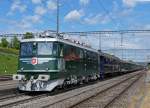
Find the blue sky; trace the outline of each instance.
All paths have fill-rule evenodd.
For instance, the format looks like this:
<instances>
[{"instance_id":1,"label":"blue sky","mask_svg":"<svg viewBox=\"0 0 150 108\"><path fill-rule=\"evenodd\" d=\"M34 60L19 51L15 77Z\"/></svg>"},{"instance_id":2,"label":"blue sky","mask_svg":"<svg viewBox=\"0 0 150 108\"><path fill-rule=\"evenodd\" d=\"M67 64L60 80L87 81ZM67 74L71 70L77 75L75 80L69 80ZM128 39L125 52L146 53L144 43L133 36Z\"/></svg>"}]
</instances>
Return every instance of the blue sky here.
<instances>
[{"instance_id":1,"label":"blue sky","mask_svg":"<svg viewBox=\"0 0 150 108\"><path fill-rule=\"evenodd\" d=\"M88 31L105 30L109 30L132 29L149 29L150 27L150 11L149 13L150 7L150 0L60 0L60 31ZM36 32L50 29L55 30L56 28L56 0L0 0L0 33L22 33L28 31Z\"/></svg>"},{"instance_id":2,"label":"blue sky","mask_svg":"<svg viewBox=\"0 0 150 108\"><path fill-rule=\"evenodd\" d=\"M60 32L67 31L88 31L109 30L114 30L137 29L150 29L150 0L60 0ZM39 32L46 30L56 30L56 0L0 0L0 34L11 33ZM126 34L125 33L123 45L123 48L130 49L150 49L149 37L149 34ZM102 48L105 49L120 49L120 35L117 35L108 37L102 39ZM88 37L80 37L80 41L81 40L88 43L93 47L97 49L99 45L98 44L98 36L93 37L93 35ZM146 60L148 55L150 55L149 51L145 53L139 52L136 55L139 57L137 59L141 58ZM130 56L135 58L134 51ZM121 55L121 53L110 52L116 54L116 53ZM128 55L126 52L124 55ZM142 39L141 36L142 35Z\"/></svg>"}]
</instances>

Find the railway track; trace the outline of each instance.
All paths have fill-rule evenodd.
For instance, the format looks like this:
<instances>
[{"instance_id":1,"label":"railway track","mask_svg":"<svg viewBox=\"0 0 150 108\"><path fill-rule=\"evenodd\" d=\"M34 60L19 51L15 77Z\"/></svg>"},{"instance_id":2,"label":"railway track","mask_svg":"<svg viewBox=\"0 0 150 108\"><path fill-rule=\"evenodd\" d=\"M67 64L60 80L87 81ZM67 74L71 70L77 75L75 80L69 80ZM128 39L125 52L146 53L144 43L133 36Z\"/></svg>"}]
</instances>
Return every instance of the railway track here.
<instances>
[{"instance_id":1,"label":"railway track","mask_svg":"<svg viewBox=\"0 0 150 108\"><path fill-rule=\"evenodd\" d=\"M0 95L6 92L9 92L9 90L16 89L18 82L14 81L10 81L12 80L8 81L1 81L0 84Z\"/></svg>"},{"instance_id":2,"label":"railway track","mask_svg":"<svg viewBox=\"0 0 150 108\"><path fill-rule=\"evenodd\" d=\"M24 93L19 93L21 94L17 93L12 93L14 94L4 95L0 97L0 102L10 99L16 98L22 96L26 94Z\"/></svg>"},{"instance_id":3,"label":"railway track","mask_svg":"<svg viewBox=\"0 0 150 108\"><path fill-rule=\"evenodd\" d=\"M30 98L28 102L22 102L16 105L15 108L26 108L30 107L47 108L52 108L56 107L61 108L68 108L72 107L77 108L81 107L82 104L88 102L89 104L88 100L93 98L99 95L104 95L100 98L105 100L106 98L106 97L104 98L102 97L106 95L107 97L106 93L107 91L107 94L114 94L113 96L109 96L112 98L110 100L106 100L108 101L103 103L106 103L101 105L103 105L102 108L104 108L104 104L105 105L111 100L115 100L114 97L115 96L116 96L114 92L112 93L112 91L119 91L119 87L118 89L119 86L121 91L123 90L121 88L125 87L126 89L127 87L126 83L127 84L131 84L134 81L141 77L144 72L135 72L137 73L126 74L128 75L121 76L117 78L112 79L108 81L100 82L97 83L89 86L83 87L73 90L63 93L62 93L55 95L51 96L47 95L42 97L35 98L31 100L30 101ZM115 88L114 89L114 90L111 89ZM95 103L96 105L96 102ZM93 105L94 107L94 104Z\"/></svg>"},{"instance_id":4,"label":"railway track","mask_svg":"<svg viewBox=\"0 0 150 108\"><path fill-rule=\"evenodd\" d=\"M47 93L35 95L19 94L21 95L12 95L1 98L0 99L0 108L7 107L13 107L17 108L24 107L22 108L31 107L35 107L48 108L55 107L68 108L72 107L77 108L88 107L84 105L90 105L89 107L93 107L97 105L96 103L99 103L100 106L99 107L101 106L101 108L106 108L117 98L133 84L141 77L143 73L139 72L136 73L131 73L131 75L127 75L121 76L117 78L112 79L109 81L98 82L98 84L94 84L89 86L83 87L77 89L54 95L49 95L51 94ZM107 100L106 97L108 93L114 95L108 96L112 98ZM94 99L98 100L98 98L101 99L101 102L96 102ZM111 91L118 91L117 94L114 92ZM106 99L107 102L104 102L105 99ZM125 89L122 89L123 88ZM104 97L105 95L105 98ZM94 103L91 103L92 102ZM104 103L106 104L103 104Z\"/></svg>"},{"instance_id":5,"label":"railway track","mask_svg":"<svg viewBox=\"0 0 150 108\"><path fill-rule=\"evenodd\" d=\"M17 92L16 88L10 88L12 89L8 89L0 90L0 98L10 95L14 94L18 94L18 90Z\"/></svg>"},{"instance_id":6,"label":"railway track","mask_svg":"<svg viewBox=\"0 0 150 108\"><path fill-rule=\"evenodd\" d=\"M111 107L111 104L118 98L133 85L142 75L138 75L138 76L133 77L123 81L119 82L119 83L112 86L108 88L107 89L100 92L91 97L84 100L80 102L75 104L76 105L70 106L73 108L97 108L97 107L100 108L107 108Z\"/></svg>"},{"instance_id":7,"label":"railway track","mask_svg":"<svg viewBox=\"0 0 150 108\"><path fill-rule=\"evenodd\" d=\"M138 78L136 79L132 82L130 83L132 84L126 85L128 86L119 93L114 96L104 107L104 108L108 108L111 107L111 103L112 105L115 101L116 100L124 94L134 83L137 83L135 82L139 79ZM140 78L140 77L139 76L139 78Z\"/></svg>"},{"instance_id":8,"label":"railway track","mask_svg":"<svg viewBox=\"0 0 150 108\"><path fill-rule=\"evenodd\" d=\"M23 93L16 95L12 95L2 98L0 98L0 108L6 108L15 107L16 105L20 105L20 104L29 102L30 101L38 99L44 97L48 96L48 94L47 93L41 94L32 95L27 93Z\"/></svg>"},{"instance_id":9,"label":"railway track","mask_svg":"<svg viewBox=\"0 0 150 108\"><path fill-rule=\"evenodd\" d=\"M7 89L9 90L6 89L2 91L0 91L0 102L2 102L12 99L19 98L25 96L29 95L27 94L29 93L23 93L19 94L17 90L15 89L17 88L12 88L14 89ZM81 87L85 87L85 86L94 84L99 81L93 81L95 82L90 82L87 84L75 86L73 86L67 89L63 89L58 91L54 91L48 94L48 93L45 95L45 94L41 96L50 96L51 94L51 96L54 95L66 92L70 90L76 89ZM13 103L13 102L9 104L8 105L8 106L12 106L16 104L23 103L27 102L28 100L29 99L25 100L21 100ZM8 84L1 84L0 86L11 85L13 84L10 83L6 83ZM33 99L35 98L36 99L38 98L34 96ZM106 79L102 81L108 80ZM4 107L2 106L4 105L0 106L0 107ZM40 96L41 95L37 96L40 97ZM110 77L109 79L111 79Z\"/></svg>"},{"instance_id":10,"label":"railway track","mask_svg":"<svg viewBox=\"0 0 150 108\"><path fill-rule=\"evenodd\" d=\"M7 81L12 80L12 75L0 75L0 81Z\"/></svg>"},{"instance_id":11,"label":"railway track","mask_svg":"<svg viewBox=\"0 0 150 108\"><path fill-rule=\"evenodd\" d=\"M81 94L74 95L71 97L66 98L55 102L47 105L42 106L42 108L57 107L68 108L89 108L87 107L91 108L92 106L92 108L96 107L101 108L107 108L107 106L108 106L120 95L127 89L137 80L138 80L138 78L142 76L141 74L137 74L133 76L128 77L123 80L118 82L117 83L105 88L106 89L104 89L100 91L96 88L95 88L97 92L93 94L92 92L94 91L93 88L85 92L79 93ZM117 88L116 90L117 85L118 87L120 84L120 89L125 87L121 93L118 92L119 89ZM108 96L107 98L106 91L109 94L111 94L111 100L106 99L108 98ZM113 90L114 91L118 91L116 92L120 94L116 94L116 96L114 92L112 93L112 88L113 89L115 88L115 90ZM101 102L97 101L99 97L100 99L101 97ZM88 96L86 96L90 94L90 93L93 95ZM104 84L107 85L109 85L109 83ZM104 97L105 95L105 99Z\"/></svg>"}]
</instances>

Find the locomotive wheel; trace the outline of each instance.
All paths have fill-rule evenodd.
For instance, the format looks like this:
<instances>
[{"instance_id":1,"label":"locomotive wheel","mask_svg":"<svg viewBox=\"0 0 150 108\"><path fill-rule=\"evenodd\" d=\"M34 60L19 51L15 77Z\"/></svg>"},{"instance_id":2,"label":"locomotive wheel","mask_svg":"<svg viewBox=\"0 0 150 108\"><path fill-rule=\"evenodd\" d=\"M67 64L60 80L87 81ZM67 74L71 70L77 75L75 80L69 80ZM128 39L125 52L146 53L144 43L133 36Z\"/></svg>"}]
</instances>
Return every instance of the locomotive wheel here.
<instances>
[{"instance_id":1,"label":"locomotive wheel","mask_svg":"<svg viewBox=\"0 0 150 108\"><path fill-rule=\"evenodd\" d=\"M86 83L90 82L89 81L88 77L86 77L84 81Z\"/></svg>"},{"instance_id":2,"label":"locomotive wheel","mask_svg":"<svg viewBox=\"0 0 150 108\"><path fill-rule=\"evenodd\" d=\"M19 90L19 88L18 88L15 90L19 93L24 93L26 91Z\"/></svg>"}]
</instances>

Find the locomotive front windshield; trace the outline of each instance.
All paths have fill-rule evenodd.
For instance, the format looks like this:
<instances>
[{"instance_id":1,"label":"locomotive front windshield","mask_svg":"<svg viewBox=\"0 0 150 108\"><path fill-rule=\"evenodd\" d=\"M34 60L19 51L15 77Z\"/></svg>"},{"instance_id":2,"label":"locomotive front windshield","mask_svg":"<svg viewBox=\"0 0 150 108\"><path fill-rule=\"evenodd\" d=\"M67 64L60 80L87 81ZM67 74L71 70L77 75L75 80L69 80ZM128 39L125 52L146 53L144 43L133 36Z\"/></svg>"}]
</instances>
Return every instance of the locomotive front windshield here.
<instances>
[{"instance_id":1,"label":"locomotive front windshield","mask_svg":"<svg viewBox=\"0 0 150 108\"><path fill-rule=\"evenodd\" d=\"M20 56L26 57L24 56L28 57L29 56L44 55L56 55L57 53L57 44L55 44L51 42L36 42L38 43L32 42L23 42L25 43L21 43L21 47Z\"/></svg>"},{"instance_id":2,"label":"locomotive front windshield","mask_svg":"<svg viewBox=\"0 0 150 108\"><path fill-rule=\"evenodd\" d=\"M38 54L39 55L52 55L53 51L53 44L51 43L38 43L38 52L37 50Z\"/></svg>"},{"instance_id":3,"label":"locomotive front windshield","mask_svg":"<svg viewBox=\"0 0 150 108\"><path fill-rule=\"evenodd\" d=\"M32 49L33 51L33 43L29 42L25 42L27 43L21 43L21 53L20 51L21 54L19 55L24 56L32 56L33 54Z\"/></svg>"}]
</instances>

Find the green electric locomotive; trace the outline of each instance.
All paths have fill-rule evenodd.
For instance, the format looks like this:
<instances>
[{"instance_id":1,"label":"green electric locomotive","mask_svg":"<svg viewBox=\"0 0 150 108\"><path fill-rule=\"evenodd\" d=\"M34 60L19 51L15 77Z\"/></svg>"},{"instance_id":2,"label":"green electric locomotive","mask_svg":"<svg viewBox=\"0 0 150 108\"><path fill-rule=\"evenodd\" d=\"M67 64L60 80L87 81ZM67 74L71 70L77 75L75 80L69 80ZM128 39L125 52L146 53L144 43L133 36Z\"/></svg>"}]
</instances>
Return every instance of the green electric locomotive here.
<instances>
[{"instance_id":1,"label":"green electric locomotive","mask_svg":"<svg viewBox=\"0 0 150 108\"><path fill-rule=\"evenodd\" d=\"M87 81L93 79L97 79L100 77L98 69L98 51L80 44L78 43L72 42L68 40L56 38L39 38L25 39L20 42L20 48L19 63L18 68L17 75L13 75L13 79L15 80L19 80L19 82L18 89L22 91L50 91L59 86L61 87L66 85L73 84L82 83L82 81Z\"/></svg>"},{"instance_id":2,"label":"green electric locomotive","mask_svg":"<svg viewBox=\"0 0 150 108\"><path fill-rule=\"evenodd\" d=\"M51 91L57 87L63 87L68 85L77 84L90 81L90 80L94 80L99 79L104 77L104 75L117 73L123 71L123 72L127 72L132 69L133 70L136 68L124 68L123 64L127 64L118 58L114 56L109 55L96 50L82 43L80 43L76 41L72 41L67 39L63 39L55 37L47 37L45 38L41 38L23 39L20 43L20 53L19 57L17 74L13 76L13 80L17 80L19 81L18 88L20 91ZM134 63L135 67L137 66Z\"/></svg>"}]
</instances>

